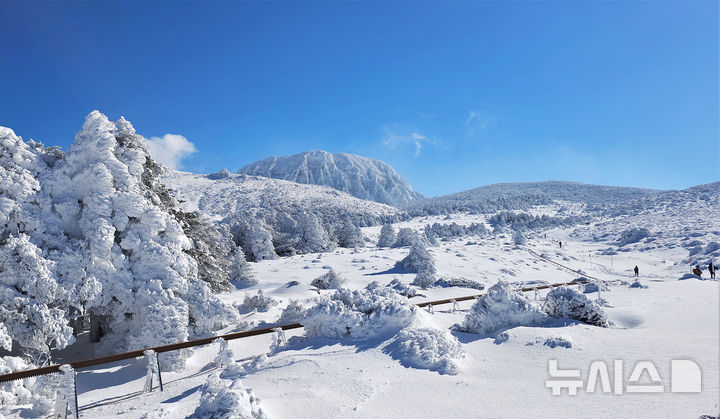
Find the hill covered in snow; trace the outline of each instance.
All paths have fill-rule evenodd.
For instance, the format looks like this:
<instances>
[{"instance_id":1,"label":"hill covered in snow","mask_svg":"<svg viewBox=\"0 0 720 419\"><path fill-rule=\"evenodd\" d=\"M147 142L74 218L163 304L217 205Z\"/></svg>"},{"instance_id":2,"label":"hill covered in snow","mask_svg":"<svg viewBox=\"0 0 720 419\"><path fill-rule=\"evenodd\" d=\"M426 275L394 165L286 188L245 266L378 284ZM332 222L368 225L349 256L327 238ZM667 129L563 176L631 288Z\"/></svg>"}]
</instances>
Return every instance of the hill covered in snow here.
<instances>
[{"instance_id":1,"label":"hill covered in snow","mask_svg":"<svg viewBox=\"0 0 720 419\"><path fill-rule=\"evenodd\" d=\"M287 180L304 184L324 185L347 193L358 198L393 205L404 205L423 200L423 196L412 190L411 186L390 166L380 161L352 154L336 153L315 150L289 156L274 156L255 162L240 169L237 173Z\"/></svg>"},{"instance_id":2,"label":"hill covered in snow","mask_svg":"<svg viewBox=\"0 0 720 419\"><path fill-rule=\"evenodd\" d=\"M612 208L622 207L628 209L637 206L652 206L662 202L670 202L694 197L716 195L720 192L720 183L698 186L681 191L667 191L639 188L597 185L563 181L504 183L483 186L465 191L433 198L410 204L404 207L411 215L445 214L457 212L490 213L502 210L526 210L534 206L561 202L578 204L594 211L606 211Z\"/></svg>"},{"instance_id":3,"label":"hill covered in snow","mask_svg":"<svg viewBox=\"0 0 720 419\"><path fill-rule=\"evenodd\" d=\"M245 249L247 257L251 260L260 260L298 253L318 252L330 250L337 244L344 247L355 247L364 243L349 243L344 232L350 229L357 231L359 227L395 222L406 219L407 215L396 208L384 204L356 198L348 194L326 186L302 184L290 181L254 176L231 174L226 171L208 175L196 174L168 170L161 179L180 201L183 209L187 211L198 211L208 217L229 227L237 243Z\"/></svg>"}]
</instances>

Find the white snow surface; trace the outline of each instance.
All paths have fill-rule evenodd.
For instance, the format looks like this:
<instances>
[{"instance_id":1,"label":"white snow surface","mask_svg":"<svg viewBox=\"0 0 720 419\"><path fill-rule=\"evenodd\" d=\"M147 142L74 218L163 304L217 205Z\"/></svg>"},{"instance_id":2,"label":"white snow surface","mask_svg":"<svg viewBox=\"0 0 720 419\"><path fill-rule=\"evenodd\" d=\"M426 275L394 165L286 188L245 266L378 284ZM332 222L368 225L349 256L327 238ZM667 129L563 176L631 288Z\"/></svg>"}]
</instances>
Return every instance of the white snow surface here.
<instances>
[{"instance_id":1,"label":"white snow surface","mask_svg":"<svg viewBox=\"0 0 720 419\"><path fill-rule=\"evenodd\" d=\"M397 279L409 283L414 275L393 270L396 262L407 254L407 248L381 248L339 249L322 255L322 263L312 263L318 255L299 255L251 264L259 283L248 289L219 295L227 303L243 301L245 293L260 289L280 302L268 311L243 315L244 328L275 321L288 303L316 308L319 328L330 327L329 331L286 331L293 339L263 359L252 357L267 353L273 337L265 336L229 341L238 365L247 366L241 382L232 389L252 388L266 417L499 417L508 416L559 417L698 417L703 414L716 415L720 376L718 372L719 282L693 279L678 281L690 267L682 261L688 252L682 247L643 250L636 248L611 256L601 254L627 226L618 222L617 232L605 242L573 239L573 227L527 234L527 247L567 266L607 280L632 281L632 268L639 264L645 289L633 289L624 284L610 285L600 292L611 305L603 307L611 324L607 329L558 318L538 325L508 327L499 336L450 331L451 325L461 322L471 311L472 301L459 303L461 309L454 313L450 304L434 306L434 314L406 304L479 293L478 289L432 288L413 298L387 296L388 301L397 301L395 310L385 310L392 322L365 322L380 304L363 289L373 280L383 286ZM163 373L165 392L137 393L144 385L145 366L142 360L121 362L78 371L79 401L83 414L95 417L185 417L197 411L202 399L201 387L215 371L216 344L197 349L182 372ZM449 239L432 248L440 275L471 278L489 287L502 278L511 286L572 281L579 276L533 256L522 247L513 245L511 235ZM548 360L559 359L561 368L579 368L586 379L590 362L603 359L612 370L614 360L623 360L626 380L635 362L653 360L666 388L662 394L625 393L621 395L581 392L576 396L553 396L545 384L548 379ZM691 359L702 368L702 393L693 394L670 394L670 360ZM324 290L319 297L310 285L312 280L328 270L322 266L331 266L346 278L345 291ZM398 227L418 228L430 222L442 222L438 216L399 223ZM455 215L452 221L464 224L483 221L478 215ZM380 226L363 228L364 235L374 240L379 236ZM540 305L547 292L529 293L524 296ZM382 330L382 333L365 333L358 339L350 338L353 330ZM17 408L3 412L11 416L22 413ZM587 298L595 300L598 293L588 293ZM720 218L709 221L715 229ZM552 405L552 410L537 408Z\"/></svg>"}]
</instances>

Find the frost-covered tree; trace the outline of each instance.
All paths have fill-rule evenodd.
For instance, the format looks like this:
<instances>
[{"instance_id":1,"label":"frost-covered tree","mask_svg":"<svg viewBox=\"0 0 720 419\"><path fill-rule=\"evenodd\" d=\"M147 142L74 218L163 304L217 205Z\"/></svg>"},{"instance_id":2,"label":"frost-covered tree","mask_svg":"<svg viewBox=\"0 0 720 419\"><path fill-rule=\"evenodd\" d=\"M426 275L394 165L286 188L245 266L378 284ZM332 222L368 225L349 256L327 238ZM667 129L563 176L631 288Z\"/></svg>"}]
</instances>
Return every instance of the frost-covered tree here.
<instances>
[{"instance_id":1,"label":"frost-covered tree","mask_svg":"<svg viewBox=\"0 0 720 419\"><path fill-rule=\"evenodd\" d=\"M343 226L336 233L336 238L340 247L348 248L365 247L364 237L361 229L355 226L349 222L345 222Z\"/></svg>"},{"instance_id":2,"label":"frost-covered tree","mask_svg":"<svg viewBox=\"0 0 720 419\"><path fill-rule=\"evenodd\" d=\"M56 273L60 283L70 296L70 303L89 313L104 349L113 352L175 342L198 336L206 336L234 317L234 311L212 295L206 282L200 279L198 271L198 255L191 255L194 243L188 236L178 215L176 203L167 190L160 186L157 179L162 169L149 156L146 140L136 133L131 124L123 119L114 124L98 111L90 114L67 154L55 164L43 181L43 188L53 199L52 211L46 218L48 234L42 239L50 257L57 261ZM163 355L165 369L181 366L185 353ZM207 255L215 251L209 246L202 251ZM196 236L196 243L203 243L204 239ZM199 232L206 233L211 230L199 228Z\"/></svg>"},{"instance_id":3,"label":"frost-covered tree","mask_svg":"<svg viewBox=\"0 0 720 419\"><path fill-rule=\"evenodd\" d=\"M421 241L421 239L417 231L411 228L402 228L397 232L397 237L395 243L391 246L394 248L399 247L410 246Z\"/></svg>"},{"instance_id":4,"label":"frost-covered tree","mask_svg":"<svg viewBox=\"0 0 720 419\"><path fill-rule=\"evenodd\" d=\"M377 245L379 247L389 247L393 245L397 240L396 233L392 225L393 224L385 224L381 229Z\"/></svg>"},{"instance_id":5,"label":"frost-covered tree","mask_svg":"<svg viewBox=\"0 0 720 419\"><path fill-rule=\"evenodd\" d=\"M400 266L407 271L415 273L423 273L431 275L436 274L436 271L434 259L425 246L420 241L410 247L409 254L403 259L399 263Z\"/></svg>"},{"instance_id":6,"label":"frost-covered tree","mask_svg":"<svg viewBox=\"0 0 720 419\"><path fill-rule=\"evenodd\" d=\"M8 336L23 354L33 356L40 354L49 354L51 347L62 348L73 342L72 329L68 326L62 301L62 293L52 275L50 262L43 258L40 249L29 241L29 237L21 233L18 237L12 236L6 239L0 247L0 307L0 321L5 333L0 333L5 349L10 350L7 340Z\"/></svg>"},{"instance_id":7,"label":"frost-covered tree","mask_svg":"<svg viewBox=\"0 0 720 419\"><path fill-rule=\"evenodd\" d=\"M322 225L318 217L314 214L310 213L306 213L301 216L297 224L297 235L299 238L299 243L296 250L300 253L310 253L323 252L331 250L335 247L329 237L327 232Z\"/></svg>"},{"instance_id":8,"label":"frost-covered tree","mask_svg":"<svg viewBox=\"0 0 720 419\"><path fill-rule=\"evenodd\" d=\"M253 277L250 265L245 258L244 253L241 248L235 248L229 257L230 261L229 270L229 280L237 285L241 287L248 287L257 283L257 280Z\"/></svg>"},{"instance_id":9,"label":"frost-covered tree","mask_svg":"<svg viewBox=\"0 0 720 419\"><path fill-rule=\"evenodd\" d=\"M235 246L226 225L216 225L200 219L198 213L189 213L176 210L169 211L181 224L183 230L191 241L193 245L185 251L197 261L198 267L198 278L208 283L213 292L227 291L232 288L229 281L231 265L234 261L230 258Z\"/></svg>"},{"instance_id":10,"label":"frost-covered tree","mask_svg":"<svg viewBox=\"0 0 720 419\"><path fill-rule=\"evenodd\" d=\"M234 224L231 229L236 242L241 246L245 253L247 260L252 261L273 260L277 258L272 234L266 229L262 221L254 217L244 217Z\"/></svg>"}]
</instances>

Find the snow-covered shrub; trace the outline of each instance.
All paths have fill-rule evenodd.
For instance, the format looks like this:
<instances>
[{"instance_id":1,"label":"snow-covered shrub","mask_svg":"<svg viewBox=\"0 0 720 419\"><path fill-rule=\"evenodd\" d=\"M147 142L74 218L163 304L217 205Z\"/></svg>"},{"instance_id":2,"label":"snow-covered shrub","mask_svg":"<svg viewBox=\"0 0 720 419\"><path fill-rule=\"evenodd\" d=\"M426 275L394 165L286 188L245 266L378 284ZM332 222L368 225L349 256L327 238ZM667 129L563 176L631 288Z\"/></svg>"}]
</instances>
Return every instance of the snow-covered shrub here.
<instances>
[{"instance_id":1,"label":"snow-covered shrub","mask_svg":"<svg viewBox=\"0 0 720 419\"><path fill-rule=\"evenodd\" d=\"M643 285L638 281L637 280L635 281L629 285L629 288L645 289L649 287L645 285Z\"/></svg>"},{"instance_id":2,"label":"snow-covered shrub","mask_svg":"<svg viewBox=\"0 0 720 419\"><path fill-rule=\"evenodd\" d=\"M589 299L584 295L576 290L563 286L551 290L547 295L545 304L543 309L548 315L558 318L568 318L580 321L585 323L602 327L608 327L609 323L605 312L599 305Z\"/></svg>"},{"instance_id":3,"label":"snow-covered shrub","mask_svg":"<svg viewBox=\"0 0 720 419\"><path fill-rule=\"evenodd\" d=\"M476 281L460 277L461 278L451 278L441 278L434 283L435 286L448 287L456 287L469 288L474 289L481 290L485 289L485 285Z\"/></svg>"},{"instance_id":4,"label":"snow-covered shrub","mask_svg":"<svg viewBox=\"0 0 720 419\"><path fill-rule=\"evenodd\" d=\"M417 288L416 288L403 282L396 278L394 278L390 283L385 286L397 292L400 295L410 298L414 297L419 294L417 292ZM370 289L369 285L366 289Z\"/></svg>"},{"instance_id":5,"label":"snow-covered shrub","mask_svg":"<svg viewBox=\"0 0 720 419\"><path fill-rule=\"evenodd\" d=\"M0 417L10 416L31 417L41 417L51 413L54 401L57 376L45 375L47 376L33 377L0 384ZM22 358L10 356L0 357L0 375L35 368L36 366L25 362ZM11 415L9 409L17 409L17 405L30 405L29 409L21 409L22 414L18 415L17 410Z\"/></svg>"},{"instance_id":6,"label":"snow-covered shrub","mask_svg":"<svg viewBox=\"0 0 720 419\"><path fill-rule=\"evenodd\" d=\"M242 307L247 311L251 311L256 310L260 312L265 312L279 303L276 300L269 296L264 295L263 290L259 289L256 295L250 296L246 294Z\"/></svg>"},{"instance_id":7,"label":"snow-covered shrub","mask_svg":"<svg viewBox=\"0 0 720 419\"><path fill-rule=\"evenodd\" d=\"M316 336L336 338L370 339L382 334L390 332L394 333L410 324L418 309L405 298L385 287L380 287L372 290L356 291L341 288L328 298L322 300L308 309L306 316L302 322L307 336Z\"/></svg>"},{"instance_id":8,"label":"snow-covered shrub","mask_svg":"<svg viewBox=\"0 0 720 419\"><path fill-rule=\"evenodd\" d=\"M526 240L524 236L520 230L515 230L513 234L513 243L516 245L524 245L526 244Z\"/></svg>"},{"instance_id":9,"label":"snow-covered shrub","mask_svg":"<svg viewBox=\"0 0 720 419\"><path fill-rule=\"evenodd\" d=\"M706 245L704 252L705 255L708 255L718 250L720 250L720 243L713 241Z\"/></svg>"},{"instance_id":10,"label":"snow-covered shrub","mask_svg":"<svg viewBox=\"0 0 720 419\"><path fill-rule=\"evenodd\" d=\"M426 289L432 286L436 283L436 278L432 273L426 272L421 272L416 275L411 284L412 285L422 288L422 289Z\"/></svg>"},{"instance_id":11,"label":"snow-covered shrub","mask_svg":"<svg viewBox=\"0 0 720 419\"><path fill-rule=\"evenodd\" d=\"M455 330L481 334L487 334L505 328L520 326L530 326L543 323L547 317L538 305L521 292L511 288L510 284L504 281L500 281L488 289L487 294L479 297L472 307L461 325L454 325Z\"/></svg>"},{"instance_id":12,"label":"snow-covered shrub","mask_svg":"<svg viewBox=\"0 0 720 419\"><path fill-rule=\"evenodd\" d=\"M377 245L379 247L389 247L393 245L397 240L396 233L392 225L393 224L385 224L381 229Z\"/></svg>"},{"instance_id":13,"label":"snow-covered shrub","mask_svg":"<svg viewBox=\"0 0 720 419\"><path fill-rule=\"evenodd\" d=\"M597 281L593 281L591 282L587 282L583 287L583 293L593 293L598 292L599 287ZM600 283L602 284L600 290L601 291L608 291L611 289L604 283ZM581 279L585 280L585 277Z\"/></svg>"},{"instance_id":14,"label":"snow-covered shrub","mask_svg":"<svg viewBox=\"0 0 720 419\"><path fill-rule=\"evenodd\" d=\"M638 242L643 239L650 236L651 234L649 230L645 228L633 228L622 231L619 238L618 237L617 245L621 247L630 244Z\"/></svg>"},{"instance_id":15,"label":"snow-covered shrub","mask_svg":"<svg viewBox=\"0 0 720 419\"><path fill-rule=\"evenodd\" d=\"M431 328L410 328L400 330L397 338L388 348L389 353L395 358L399 360L403 365L416 368L428 369L443 374L455 375L459 372L460 362L465 355L459 342L448 330Z\"/></svg>"},{"instance_id":16,"label":"snow-covered shrub","mask_svg":"<svg viewBox=\"0 0 720 419\"><path fill-rule=\"evenodd\" d=\"M429 224L424 227L426 236L432 235L437 238L457 238L472 235L484 236L488 231L483 223L473 223L467 226L457 224L454 222L449 224L445 224L435 223L431 225Z\"/></svg>"},{"instance_id":17,"label":"snow-covered shrub","mask_svg":"<svg viewBox=\"0 0 720 419\"><path fill-rule=\"evenodd\" d=\"M421 241L421 239L417 231L411 228L401 228L397 234L395 243L391 246L394 248L408 246L412 246L412 245Z\"/></svg>"},{"instance_id":18,"label":"snow-covered shrub","mask_svg":"<svg viewBox=\"0 0 720 419\"><path fill-rule=\"evenodd\" d=\"M230 177L230 172L226 169L224 168L219 171L214 173L212 173L207 175L207 178L211 180L216 180L225 179Z\"/></svg>"},{"instance_id":19,"label":"snow-covered shrub","mask_svg":"<svg viewBox=\"0 0 720 419\"><path fill-rule=\"evenodd\" d=\"M423 244L418 242L412 245L410 248L409 254L398 263L406 271L414 273L421 273L431 275L436 274L435 262L431 254Z\"/></svg>"},{"instance_id":20,"label":"snow-covered shrub","mask_svg":"<svg viewBox=\"0 0 720 419\"><path fill-rule=\"evenodd\" d=\"M208 418L219 419L259 419L267 417L259 404L259 400L252 390L243 386L241 379L238 377L230 379L222 379L220 373L216 372L210 374L206 382L200 389L201 392L200 403L195 410L189 417L191 419L204 419Z\"/></svg>"},{"instance_id":21,"label":"snow-covered shrub","mask_svg":"<svg viewBox=\"0 0 720 419\"><path fill-rule=\"evenodd\" d=\"M298 300L291 300L288 304L283 310L280 316L277 321L278 324L288 324L300 322L305 318L306 311L303 307Z\"/></svg>"},{"instance_id":22,"label":"snow-covered shrub","mask_svg":"<svg viewBox=\"0 0 720 419\"><path fill-rule=\"evenodd\" d=\"M311 286L313 286L319 289L325 289L338 288L344 283L345 279L340 276L334 269L330 268L328 272L315 279L311 282Z\"/></svg>"}]
</instances>

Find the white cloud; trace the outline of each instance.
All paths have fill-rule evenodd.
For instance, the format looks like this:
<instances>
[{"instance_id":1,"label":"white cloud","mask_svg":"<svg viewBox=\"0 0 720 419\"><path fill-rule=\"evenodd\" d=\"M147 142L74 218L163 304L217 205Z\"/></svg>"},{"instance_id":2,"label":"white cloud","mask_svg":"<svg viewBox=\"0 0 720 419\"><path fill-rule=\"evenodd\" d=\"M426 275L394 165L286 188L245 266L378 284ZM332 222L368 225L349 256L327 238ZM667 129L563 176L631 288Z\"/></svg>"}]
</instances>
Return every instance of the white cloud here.
<instances>
[{"instance_id":1,"label":"white cloud","mask_svg":"<svg viewBox=\"0 0 720 419\"><path fill-rule=\"evenodd\" d=\"M468 112L468 116L465 122L466 127L468 127L468 133L473 134L486 130L488 126L491 121L491 117L484 111L470 110Z\"/></svg>"},{"instance_id":2,"label":"white cloud","mask_svg":"<svg viewBox=\"0 0 720 419\"><path fill-rule=\"evenodd\" d=\"M147 140L151 157L157 162L162 164L172 169L176 169L180 168L181 160L197 151L194 144L181 135L171 134L166 134L162 137L153 137Z\"/></svg>"},{"instance_id":3,"label":"white cloud","mask_svg":"<svg viewBox=\"0 0 720 419\"><path fill-rule=\"evenodd\" d=\"M417 157L420 155L424 145L438 146L437 141L419 133L395 124L391 125L386 125L382 127L383 137L382 145L392 150L402 146L409 145L414 146L414 156Z\"/></svg>"}]
</instances>

